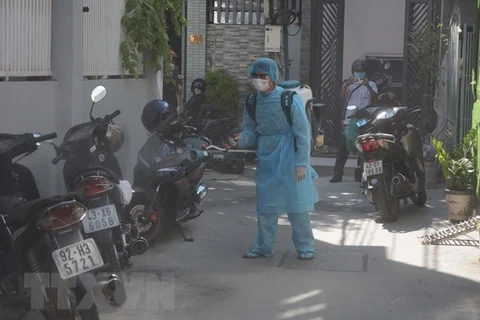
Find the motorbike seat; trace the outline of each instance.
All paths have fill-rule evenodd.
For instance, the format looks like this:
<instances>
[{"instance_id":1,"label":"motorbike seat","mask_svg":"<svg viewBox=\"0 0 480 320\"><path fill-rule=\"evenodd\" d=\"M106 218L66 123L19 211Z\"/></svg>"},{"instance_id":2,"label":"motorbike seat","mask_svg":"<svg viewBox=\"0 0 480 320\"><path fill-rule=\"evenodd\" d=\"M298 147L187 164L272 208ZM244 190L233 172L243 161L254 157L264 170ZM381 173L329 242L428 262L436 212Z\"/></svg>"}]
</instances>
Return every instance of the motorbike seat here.
<instances>
[{"instance_id":1,"label":"motorbike seat","mask_svg":"<svg viewBox=\"0 0 480 320\"><path fill-rule=\"evenodd\" d=\"M14 228L18 228L26 224L34 219L40 218L37 215L39 211L43 209L57 204L62 202L75 200L82 203L82 197L75 193L68 193L66 194L54 196L47 198L31 200L32 201L19 202L10 209L7 215L3 215L7 225Z\"/></svg>"},{"instance_id":2,"label":"motorbike seat","mask_svg":"<svg viewBox=\"0 0 480 320\"><path fill-rule=\"evenodd\" d=\"M119 179L116 174L107 168L106 167L92 166L93 167L88 167L80 170L72 177L74 177L69 184L67 189L72 191L74 187L83 179L90 176L99 175L117 184L119 183Z\"/></svg>"}]
</instances>

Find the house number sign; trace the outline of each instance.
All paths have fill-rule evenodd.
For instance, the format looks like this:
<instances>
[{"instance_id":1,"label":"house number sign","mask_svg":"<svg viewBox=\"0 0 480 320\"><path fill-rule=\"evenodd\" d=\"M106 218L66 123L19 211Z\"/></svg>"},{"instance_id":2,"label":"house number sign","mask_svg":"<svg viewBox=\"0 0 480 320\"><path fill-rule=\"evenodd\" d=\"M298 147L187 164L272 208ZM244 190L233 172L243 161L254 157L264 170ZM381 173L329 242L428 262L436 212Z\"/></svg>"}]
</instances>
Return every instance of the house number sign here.
<instances>
[{"instance_id":1,"label":"house number sign","mask_svg":"<svg viewBox=\"0 0 480 320\"><path fill-rule=\"evenodd\" d=\"M203 35L199 34L194 34L190 35L190 43L193 44L202 44L203 42Z\"/></svg>"}]
</instances>

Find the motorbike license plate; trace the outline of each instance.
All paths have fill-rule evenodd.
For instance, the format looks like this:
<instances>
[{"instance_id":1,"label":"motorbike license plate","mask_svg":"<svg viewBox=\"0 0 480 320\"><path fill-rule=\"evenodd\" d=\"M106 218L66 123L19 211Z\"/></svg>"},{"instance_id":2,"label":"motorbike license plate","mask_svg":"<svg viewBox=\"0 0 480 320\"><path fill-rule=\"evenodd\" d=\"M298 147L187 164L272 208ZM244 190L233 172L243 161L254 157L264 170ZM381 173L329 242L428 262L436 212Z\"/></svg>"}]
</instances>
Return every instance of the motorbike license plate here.
<instances>
[{"instance_id":1,"label":"motorbike license plate","mask_svg":"<svg viewBox=\"0 0 480 320\"><path fill-rule=\"evenodd\" d=\"M381 160L377 160L379 161L365 162L363 166L364 168L364 173L367 175L365 176L370 176L374 175L383 174L383 161Z\"/></svg>"},{"instance_id":2,"label":"motorbike license plate","mask_svg":"<svg viewBox=\"0 0 480 320\"><path fill-rule=\"evenodd\" d=\"M224 159L225 157L225 155L221 154L214 154L213 157L215 159Z\"/></svg>"},{"instance_id":3,"label":"motorbike license plate","mask_svg":"<svg viewBox=\"0 0 480 320\"><path fill-rule=\"evenodd\" d=\"M102 266L104 265L104 263L100 253L93 239L90 238L57 250L53 251L52 254L54 260L61 277L64 280L74 277Z\"/></svg>"},{"instance_id":4,"label":"motorbike license plate","mask_svg":"<svg viewBox=\"0 0 480 320\"><path fill-rule=\"evenodd\" d=\"M116 210L115 205L111 204L113 205L109 205L88 210L85 217L82 221L85 233L87 234L103 230L115 227L120 225L118 217Z\"/></svg>"}]
</instances>

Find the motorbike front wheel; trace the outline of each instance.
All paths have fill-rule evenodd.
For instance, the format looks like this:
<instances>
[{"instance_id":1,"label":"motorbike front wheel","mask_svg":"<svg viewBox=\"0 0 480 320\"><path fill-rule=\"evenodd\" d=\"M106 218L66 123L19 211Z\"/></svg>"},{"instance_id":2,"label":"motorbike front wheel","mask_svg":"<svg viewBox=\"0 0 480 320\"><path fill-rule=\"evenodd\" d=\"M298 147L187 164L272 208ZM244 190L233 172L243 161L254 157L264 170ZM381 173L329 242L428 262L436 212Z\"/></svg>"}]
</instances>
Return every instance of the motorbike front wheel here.
<instances>
[{"instance_id":1,"label":"motorbike front wheel","mask_svg":"<svg viewBox=\"0 0 480 320\"><path fill-rule=\"evenodd\" d=\"M150 202L144 193L134 193L131 201L129 206L129 210L130 214L134 221L140 236L146 239L150 245L154 243L157 239L163 232L165 228L165 212L160 206L156 206L152 215L150 221L142 221L142 219L146 214L146 212L150 204Z\"/></svg>"},{"instance_id":2,"label":"motorbike front wheel","mask_svg":"<svg viewBox=\"0 0 480 320\"><path fill-rule=\"evenodd\" d=\"M410 198L414 204L415 204L418 206L424 206L427 201L427 197L426 190L424 189L417 194L411 196Z\"/></svg>"},{"instance_id":3,"label":"motorbike front wheel","mask_svg":"<svg viewBox=\"0 0 480 320\"><path fill-rule=\"evenodd\" d=\"M385 176L383 175L379 180L379 184L376 188L372 189L372 194L379 212L384 222L393 222L398 219L400 207L399 206L399 199L391 195L388 191L388 184L386 183Z\"/></svg>"}]
</instances>

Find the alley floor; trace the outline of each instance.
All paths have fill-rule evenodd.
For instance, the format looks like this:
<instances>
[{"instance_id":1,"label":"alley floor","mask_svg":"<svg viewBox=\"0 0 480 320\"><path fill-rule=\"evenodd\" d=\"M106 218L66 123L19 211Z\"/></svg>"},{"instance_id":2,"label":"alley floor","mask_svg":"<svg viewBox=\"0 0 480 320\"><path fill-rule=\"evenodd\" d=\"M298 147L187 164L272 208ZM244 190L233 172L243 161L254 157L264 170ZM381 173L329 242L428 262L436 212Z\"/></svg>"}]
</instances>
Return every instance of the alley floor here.
<instances>
[{"instance_id":1,"label":"alley floor","mask_svg":"<svg viewBox=\"0 0 480 320\"><path fill-rule=\"evenodd\" d=\"M442 189L429 189L427 206L420 208L412 204L402 206L402 214L397 222L385 225L376 221L375 208L364 199L358 182L353 182L353 176L346 176L343 182L335 184L328 183L329 176L320 171L321 178L315 182L321 198L312 216L316 240L316 258L311 261L298 261L290 238L290 227L286 216L281 216L275 258L247 260L240 258L250 246L256 231L254 169L249 169L244 176L227 175L211 172L206 173L204 181L210 190L203 204L204 215L186 224L195 242L184 242L178 232L172 232L167 239L154 244L145 255L134 258L128 288L129 299L122 308L101 307L101 319L116 320L191 319L202 320L293 319L297 320L346 319L376 320L391 319L464 319L473 320L480 319L480 271L478 233L474 232L442 245L424 246L417 237L449 224Z\"/></svg>"}]
</instances>

